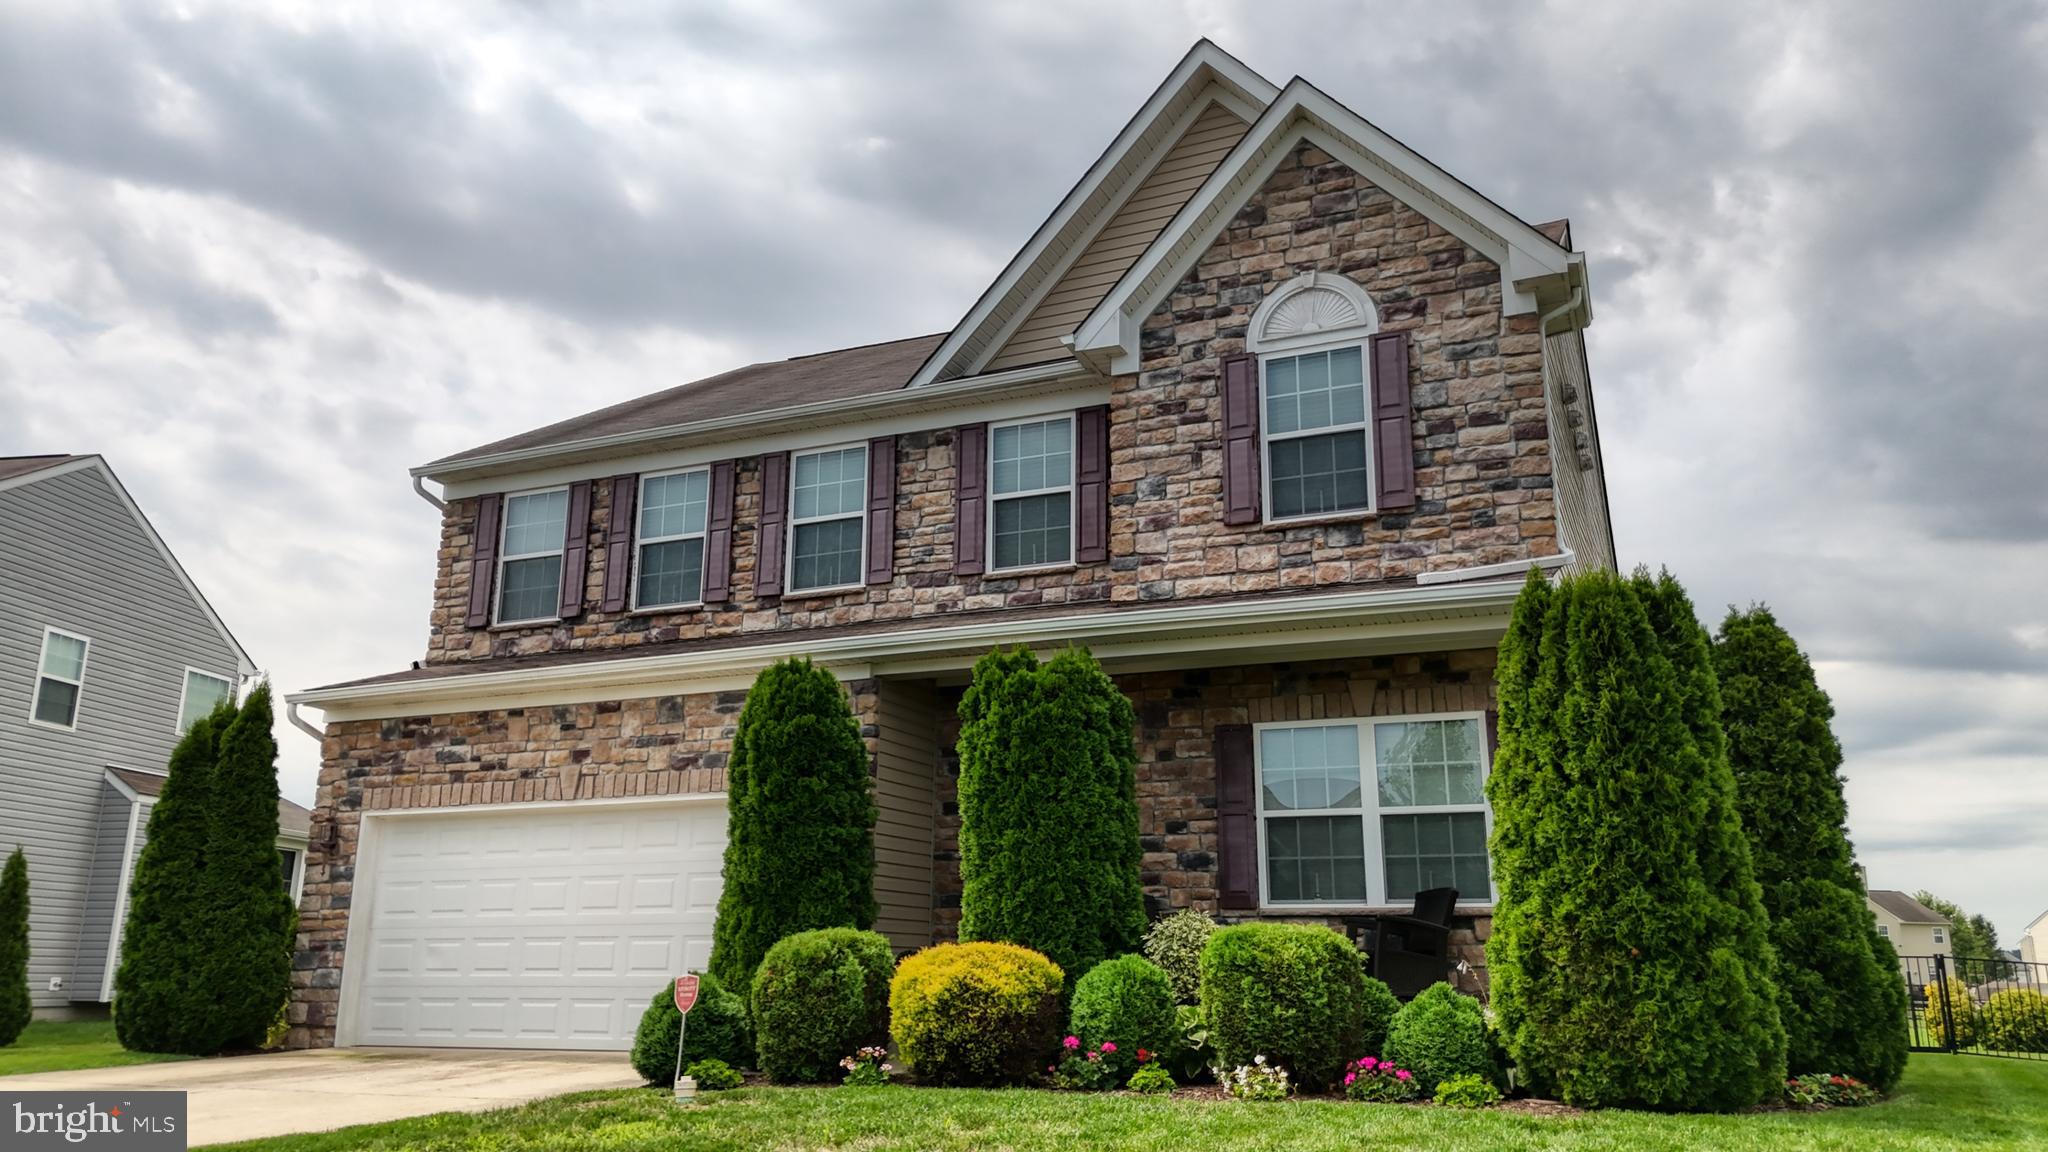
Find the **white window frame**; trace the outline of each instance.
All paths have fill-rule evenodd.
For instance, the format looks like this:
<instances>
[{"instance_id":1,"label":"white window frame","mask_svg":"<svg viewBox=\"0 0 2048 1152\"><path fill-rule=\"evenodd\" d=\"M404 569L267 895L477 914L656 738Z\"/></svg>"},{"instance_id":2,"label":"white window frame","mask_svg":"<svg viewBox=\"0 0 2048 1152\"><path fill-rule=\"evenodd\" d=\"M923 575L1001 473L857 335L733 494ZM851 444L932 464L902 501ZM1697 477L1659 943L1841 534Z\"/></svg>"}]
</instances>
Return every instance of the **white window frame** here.
<instances>
[{"instance_id":1,"label":"white window frame","mask_svg":"<svg viewBox=\"0 0 2048 1152\"><path fill-rule=\"evenodd\" d=\"M234 677L220 675L207 670L190 666L184 667L177 718L176 733L181 736L190 728L184 721L185 708L189 700L189 692L192 677L196 675L221 682L227 685L227 699L233 701L237 694L237 681Z\"/></svg>"},{"instance_id":2,"label":"white window frame","mask_svg":"<svg viewBox=\"0 0 2048 1152\"><path fill-rule=\"evenodd\" d=\"M1490 803L1382 808L1378 800L1377 764L1372 730L1379 725L1412 722L1469 720L1476 723L1480 748L1482 797L1492 764L1493 748L1488 739L1483 710L1362 717L1343 717L1253 724L1253 776L1260 910L1279 912L1348 912L1363 908L1394 908L1387 894L1380 816L1483 813L1489 846L1494 825ZM1339 727L1349 725L1357 729L1359 744L1361 803L1359 808L1274 811L1272 817L1355 815L1363 821L1367 898L1363 904L1320 901L1275 901L1270 898L1267 829L1268 814L1264 797L1263 733L1268 730ZM1458 906L1492 907L1495 896L1488 851L1489 890L1482 898L1461 891Z\"/></svg>"},{"instance_id":3,"label":"white window frame","mask_svg":"<svg viewBox=\"0 0 2048 1152\"><path fill-rule=\"evenodd\" d=\"M34 684L30 699L29 720L34 725L60 731L76 731L83 706L83 686L86 681L93 644L90 638L51 626L46 625L36 664L33 670ZM69 724L57 724L40 719L37 715L43 684L46 679L72 685L78 690ZM52 635L80 642L85 645L77 681L46 673L43 669Z\"/></svg>"},{"instance_id":4,"label":"white window frame","mask_svg":"<svg viewBox=\"0 0 2048 1152\"><path fill-rule=\"evenodd\" d=\"M631 611L686 609L702 606L705 574L701 566L696 599L644 606L639 597L640 577L643 570L642 551L646 546L695 539L706 541L702 558L708 561L708 530L711 513L709 498L710 469L702 465L646 474L640 478L635 504L630 599ZM641 535L647 485L652 480L688 475L700 473L706 476L706 500L705 528L699 532L647 537Z\"/></svg>"},{"instance_id":5,"label":"white window frame","mask_svg":"<svg viewBox=\"0 0 2048 1152\"><path fill-rule=\"evenodd\" d=\"M554 485L546 487L506 493L501 504L498 529L498 550L492 618L495 625L525 627L559 622L561 581L568 579L568 574L562 570L566 539L557 543L553 549L512 555L507 552L505 545L509 527L511 501L515 498L544 495L559 491L567 493L568 485ZM558 577L556 605L547 616L507 620L503 619L503 601L505 593L505 572L510 562L543 558L551 555L557 559ZM565 521L570 513L565 510Z\"/></svg>"},{"instance_id":6,"label":"white window frame","mask_svg":"<svg viewBox=\"0 0 2048 1152\"><path fill-rule=\"evenodd\" d=\"M1078 505L1075 496L1078 465L1078 417L1075 411L1069 410L989 423L987 434L985 490L987 497L984 549L988 562L987 575L1004 575L1075 568L1078 524ZM1001 568L995 566L996 505L1002 501L1061 493L1067 494L1069 503L1068 558L1064 561L1030 564ZM998 429L1046 422L1065 418L1068 422L1069 477L1065 485L997 495L995 488L995 435Z\"/></svg>"},{"instance_id":7,"label":"white window frame","mask_svg":"<svg viewBox=\"0 0 2048 1152\"><path fill-rule=\"evenodd\" d=\"M1372 429L1374 411L1369 331L1357 331L1340 339L1276 349L1257 355L1258 385L1255 401L1258 407L1261 477L1261 512L1265 524L1277 526L1356 518L1378 513L1377 471ZM1270 451L1273 442L1337 434L1355 430L1364 441L1364 460L1367 502L1363 507L1280 517L1272 514L1271 480L1273 472ZM1360 421L1282 433L1276 438L1271 431L1266 402L1268 365L1275 360L1322 354L1353 347L1359 349L1364 418Z\"/></svg>"},{"instance_id":8,"label":"white window frame","mask_svg":"<svg viewBox=\"0 0 2048 1152\"><path fill-rule=\"evenodd\" d=\"M1876 926L1880 936L1890 939L1890 933L1889 926L1881 923Z\"/></svg>"},{"instance_id":9,"label":"white window frame","mask_svg":"<svg viewBox=\"0 0 2048 1152\"><path fill-rule=\"evenodd\" d=\"M785 597L824 595L859 590L865 587L868 544L865 520L868 514L869 446L866 441L855 441L792 452L789 457L786 484L786 525L783 583ZM801 524L824 523L851 519L861 520L859 579L851 583L798 589L794 584L797 527ZM860 475L862 494L859 511L799 519L795 512L797 462L801 457L848 451L856 448L861 452L862 466Z\"/></svg>"},{"instance_id":10,"label":"white window frame","mask_svg":"<svg viewBox=\"0 0 2048 1152\"><path fill-rule=\"evenodd\" d=\"M1933 943L1939 945L1947 943L1946 938L1945 929L1936 925L1933 929Z\"/></svg>"}]
</instances>

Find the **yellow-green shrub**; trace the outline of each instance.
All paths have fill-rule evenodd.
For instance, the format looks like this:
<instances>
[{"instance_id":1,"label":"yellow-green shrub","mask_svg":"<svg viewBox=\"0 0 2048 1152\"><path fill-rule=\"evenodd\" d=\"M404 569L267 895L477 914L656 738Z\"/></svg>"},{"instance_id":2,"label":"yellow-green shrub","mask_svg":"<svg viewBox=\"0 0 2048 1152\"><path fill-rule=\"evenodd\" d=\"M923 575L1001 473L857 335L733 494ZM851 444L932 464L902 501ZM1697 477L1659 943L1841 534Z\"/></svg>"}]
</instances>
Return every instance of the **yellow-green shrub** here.
<instances>
[{"instance_id":1,"label":"yellow-green shrub","mask_svg":"<svg viewBox=\"0 0 2048 1152\"><path fill-rule=\"evenodd\" d=\"M1977 1017L1977 1040L1986 1048L1996 1051L2033 1053L2048 1052L2048 996L2032 988L2012 988L1992 994Z\"/></svg>"},{"instance_id":2,"label":"yellow-green shrub","mask_svg":"<svg viewBox=\"0 0 2048 1152\"><path fill-rule=\"evenodd\" d=\"M922 1083L976 1086L1020 1082L1045 1065L1056 1049L1064 973L1043 955L1015 945L991 942L935 945L904 959L897 967L890 994L891 1031L899 1051Z\"/></svg>"},{"instance_id":3,"label":"yellow-green shrub","mask_svg":"<svg viewBox=\"0 0 2048 1152\"><path fill-rule=\"evenodd\" d=\"M1959 1048L1971 1047L1979 1043L1977 1009L1968 986L1954 977L1948 977L1946 981L1949 1012L1947 1018L1953 1021L1955 1034L1953 1046ZM1941 988L1934 982L1923 987L1925 1003L1923 1018L1932 1044L1941 1047L1951 1047L1943 1012Z\"/></svg>"}]
</instances>

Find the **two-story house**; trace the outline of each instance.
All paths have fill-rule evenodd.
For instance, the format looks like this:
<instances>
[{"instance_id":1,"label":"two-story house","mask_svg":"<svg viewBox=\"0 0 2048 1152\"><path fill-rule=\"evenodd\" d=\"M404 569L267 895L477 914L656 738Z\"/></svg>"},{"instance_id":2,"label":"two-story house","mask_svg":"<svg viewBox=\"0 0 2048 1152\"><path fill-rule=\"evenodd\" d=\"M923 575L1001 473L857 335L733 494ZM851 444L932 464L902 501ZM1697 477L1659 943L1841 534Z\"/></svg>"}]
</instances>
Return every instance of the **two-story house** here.
<instances>
[{"instance_id":1,"label":"two-story house","mask_svg":"<svg viewBox=\"0 0 2048 1152\"><path fill-rule=\"evenodd\" d=\"M1920 958L1952 955L1951 924L1947 918L1902 891L1870 889L1866 894L1866 901L1876 921L1878 933L1888 939L1901 957ZM1930 970L1925 963L1916 966L1908 964L1909 969L1923 973Z\"/></svg>"},{"instance_id":2,"label":"two-story house","mask_svg":"<svg viewBox=\"0 0 2048 1152\"><path fill-rule=\"evenodd\" d=\"M234 692L256 668L102 458L95 455L0 457L0 747L0 855L23 847L29 867L31 908L30 975L34 1007L41 1016L92 1010L110 1002L130 879L172 748L188 724ZM281 803L281 865L289 882L303 876L308 810Z\"/></svg>"},{"instance_id":3,"label":"two-story house","mask_svg":"<svg viewBox=\"0 0 2048 1152\"><path fill-rule=\"evenodd\" d=\"M1494 649L1526 571L1614 564L1582 330L1591 317L1584 263L1564 222L1530 225L1300 79L1278 87L1205 41L1182 60L953 330L742 368L455 454L414 469L415 485L443 510L429 649L414 668L293 695L324 713L325 737L292 1013L295 1043L625 1047L650 992L707 957L724 834L723 775L734 722L755 671L790 654L808 655L845 679L874 758L879 928L905 949L950 937L958 914L955 708L970 664L994 645L1088 646L1136 702L1145 889L1156 908L1199 906L1226 917L1343 918L1405 905L1418 889L1453 884L1462 894L1456 942L1477 963L1492 895L1486 850Z\"/></svg>"}]
</instances>

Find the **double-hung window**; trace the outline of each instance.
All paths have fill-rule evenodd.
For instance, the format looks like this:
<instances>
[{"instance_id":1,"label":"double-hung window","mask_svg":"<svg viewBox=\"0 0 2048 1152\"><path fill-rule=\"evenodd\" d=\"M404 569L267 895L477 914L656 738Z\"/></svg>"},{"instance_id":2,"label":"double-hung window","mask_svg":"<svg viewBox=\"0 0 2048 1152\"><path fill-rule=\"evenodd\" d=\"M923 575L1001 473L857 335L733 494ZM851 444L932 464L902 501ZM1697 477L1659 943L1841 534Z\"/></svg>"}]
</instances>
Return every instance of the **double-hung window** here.
<instances>
[{"instance_id":1,"label":"double-hung window","mask_svg":"<svg viewBox=\"0 0 2048 1152\"><path fill-rule=\"evenodd\" d=\"M634 601L635 609L691 605L701 603L709 477L709 470L700 470L644 477L640 497L638 559Z\"/></svg>"},{"instance_id":2,"label":"double-hung window","mask_svg":"<svg viewBox=\"0 0 2048 1152\"><path fill-rule=\"evenodd\" d=\"M39 723L68 729L75 728L90 644L89 639L46 627L38 669L38 675L32 708L32 718Z\"/></svg>"},{"instance_id":3,"label":"double-hung window","mask_svg":"<svg viewBox=\"0 0 2048 1152\"><path fill-rule=\"evenodd\" d=\"M1073 491L1074 419L1069 415L1054 418L996 425L991 430L990 456L992 513L990 518L992 570L998 570L1067 564L1073 557Z\"/></svg>"},{"instance_id":4,"label":"double-hung window","mask_svg":"<svg viewBox=\"0 0 2048 1152\"><path fill-rule=\"evenodd\" d=\"M1265 505L1268 520L1285 520L1368 510L1371 506L1367 396L1362 346L1356 344L1319 351L1267 356L1262 361L1264 418L1260 425L1265 442Z\"/></svg>"},{"instance_id":5,"label":"double-hung window","mask_svg":"<svg viewBox=\"0 0 2048 1152\"><path fill-rule=\"evenodd\" d=\"M1941 927L1933 927L1933 943L1938 945L1946 943L1945 936L1945 930Z\"/></svg>"},{"instance_id":6,"label":"double-hung window","mask_svg":"<svg viewBox=\"0 0 2048 1152\"><path fill-rule=\"evenodd\" d=\"M498 622L502 624L554 619L559 611L566 523L569 497L566 488L511 495L505 499L500 558Z\"/></svg>"},{"instance_id":7,"label":"double-hung window","mask_svg":"<svg viewBox=\"0 0 2048 1152\"><path fill-rule=\"evenodd\" d=\"M1405 902L1424 889L1455 887L1463 902L1486 903L1493 899L1486 845L1490 822L1483 790L1487 759L1481 717L1469 714L1261 725L1255 743L1264 904L1271 906L1385 905Z\"/></svg>"},{"instance_id":8,"label":"double-hung window","mask_svg":"<svg viewBox=\"0 0 2048 1152\"><path fill-rule=\"evenodd\" d=\"M863 584L867 455L865 444L796 455L793 462L789 588L795 592L857 587Z\"/></svg>"},{"instance_id":9,"label":"double-hung window","mask_svg":"<svg viewBox=\"0 0 2048 1152\"><path fill-rule=\"evenodd\" d=\"M231 699L234 686L232 680L189 668L185 672L177 731L181 735L199 719L208 715L222 701Z\"/></svg>"}]
</instances>

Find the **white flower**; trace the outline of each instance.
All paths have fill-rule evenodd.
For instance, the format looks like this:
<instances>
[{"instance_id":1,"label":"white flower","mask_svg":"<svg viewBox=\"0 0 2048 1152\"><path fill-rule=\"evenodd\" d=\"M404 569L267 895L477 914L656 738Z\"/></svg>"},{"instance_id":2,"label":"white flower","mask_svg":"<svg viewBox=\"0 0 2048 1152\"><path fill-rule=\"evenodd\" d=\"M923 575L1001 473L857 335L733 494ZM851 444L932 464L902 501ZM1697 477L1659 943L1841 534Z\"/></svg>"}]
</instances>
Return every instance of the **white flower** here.
<instances>
[{"instance_id":1,"label":"white flower","mask_svg":"<svg viewBox=\"0 0 2048 1152\"><path fill-rule=\"evenodd\" d=\"M1255 1064L1262 1066L1266 1064L1266 1057L1263 1055L1257 1055L1255 1058Z\"/></svg>"}]
</instances>

